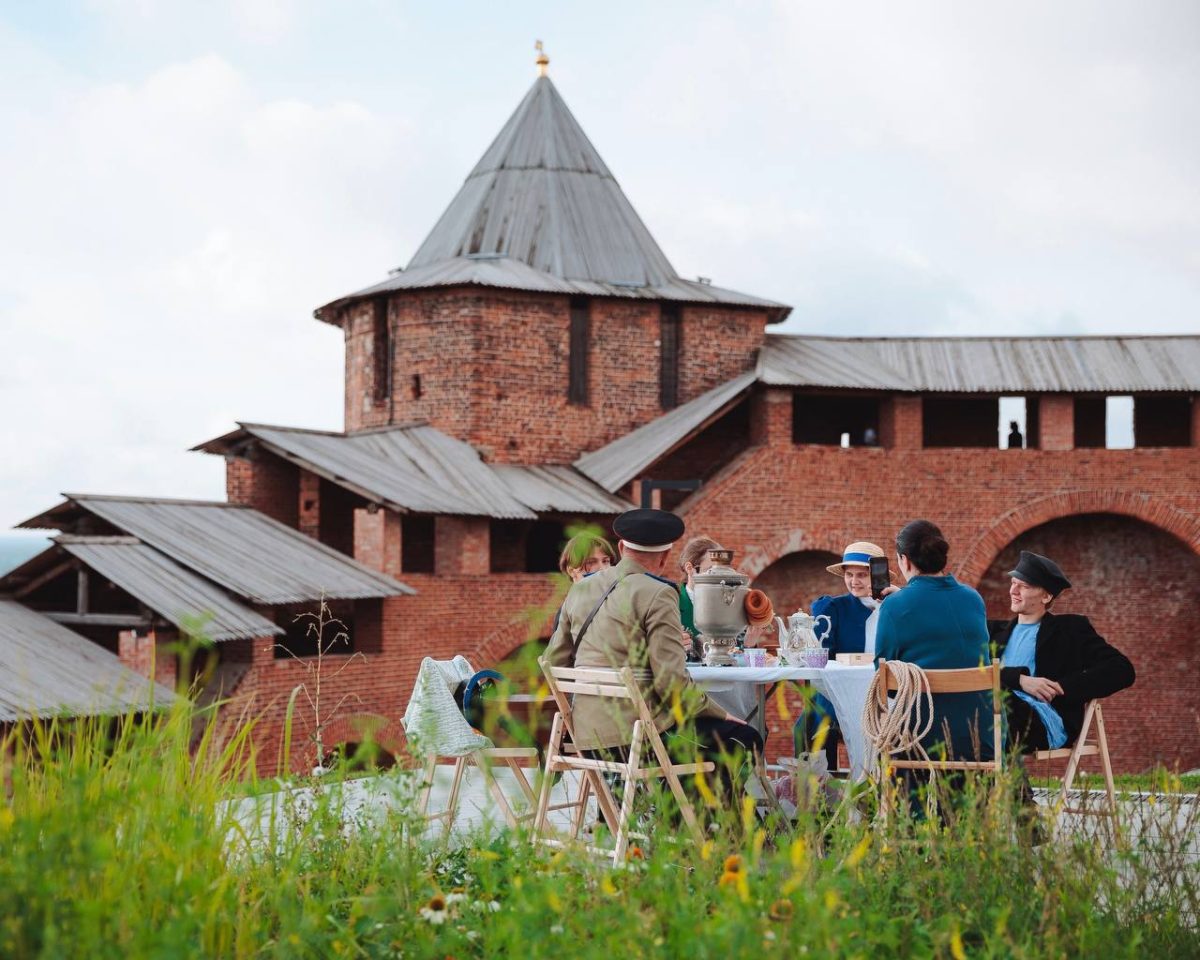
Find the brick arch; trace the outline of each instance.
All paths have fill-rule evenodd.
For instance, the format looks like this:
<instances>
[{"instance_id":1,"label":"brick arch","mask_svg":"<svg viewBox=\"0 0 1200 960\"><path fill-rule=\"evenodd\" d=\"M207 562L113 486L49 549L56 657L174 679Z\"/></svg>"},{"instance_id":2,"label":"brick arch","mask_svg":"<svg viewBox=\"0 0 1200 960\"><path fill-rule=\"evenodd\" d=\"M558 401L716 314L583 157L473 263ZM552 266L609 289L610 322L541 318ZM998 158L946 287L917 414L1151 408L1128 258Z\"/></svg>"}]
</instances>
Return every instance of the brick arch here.
<instances>
[{"instance_id":1,"label":"brick arch","mask_svg":"<svg viewBox=\"0 0 1200 960\"><path fill-rule=\"evenodd\" d=\"M541 630L535 630L527 616L520 616L489 634L467 655L475 669L482 669L495 665L531 639L536 639L542 635Z\"/></svg>"},{"instance_id":2,"label":"brick arch","mask_svg":"<svg viewBox=\"0 0 1200 960\"><path fill-rule=\"evenodd\" d=\"M841 556L841 552L849 541L843 533L831 534L825 533L819 534L800 528L793 528L762 545L750 547L739 561L735 556L735 566L742 572L755 579L768 567L789 554L808 551L817 551L831 553Z\"/></svg>"},{"instance_id":3,"label":"brick arch","mask_svg":"<svg viewBox=\"0 0 1200 960\"><path fill-rule=\"evenodd\" d=\"M324 728L322 739L327 750L338 744L348 742L360 742L369 737L383 749L394 755L403 748L404 740L403 730L399 723L380 714L365 711L361 711L337 717Z\"/></svg>"},{"instance_id":4,"label":"brick arch","mask_svg":"<svg viewBox=\"0 0 1200 960\"><path fill-rule=\"evenodd\" d=\"M1077 515L1099 513L1120 515L1140 520L1180 539L1196 554L1200 556L1200 519L1148 495L1108 490L1063 492L1031 501L1004 514L989 526L970 546L956 566L956 576L963 582L974 585L979 583L993 561L1008 544L1027 531L1050 521Z\"/></svg>"}]
</instances>

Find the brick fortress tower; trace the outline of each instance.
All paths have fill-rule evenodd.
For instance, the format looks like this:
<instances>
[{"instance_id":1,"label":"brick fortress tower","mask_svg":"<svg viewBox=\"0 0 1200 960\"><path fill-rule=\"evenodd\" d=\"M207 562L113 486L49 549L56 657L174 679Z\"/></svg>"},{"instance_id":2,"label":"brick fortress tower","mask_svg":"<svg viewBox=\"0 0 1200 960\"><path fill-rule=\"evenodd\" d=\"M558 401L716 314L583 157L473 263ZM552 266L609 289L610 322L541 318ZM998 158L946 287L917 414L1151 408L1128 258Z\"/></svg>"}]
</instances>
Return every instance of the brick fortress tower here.
<instances>
[{"instance_id":1,"label":"brick fortress tower","mask_svg":"<svg viewBox=\"0 0 1200 960\"><path fill-rule=\"evenodd\" d=\"M904 521L922 516L938 521L951 543L950 571L982 592L992 617L1006 616L1007 577L1021 548L1053 555L1076 583L1055 610L1083 613L1135 662L1139 682L1104 706L1115 765L1124 770L1200 767L1200 712L1191 681L1200 661L1200 336L853 338L768 333L789 307L677 275L544 72L540 75L404 270L315 311L346 334L345 431L332 432L248 423L197 448L226 459L228 504L75 496L25 525L64 530L54 547L0 580L0 589L115 651L157 649L160 672L167 664L181 610L215 613L225 695L262 715L255 732L264 771L274 768L288 694L305 679L307 650L293 623L323 595L351 629L337 656L351 655L325 692L348 709L324 734L326 744L400 740L398 726L422 657L464 654L482 668L545 636L558 601L551 578L567 526L582 521L604 526L633 503L657 504L681 514L691 535L709 534L737 552L737 564L787 612L842 587L824 570L856 539L888 544ZM790 721L771 711L769 756L790 750Z\"/></svg>"}]
</instances>

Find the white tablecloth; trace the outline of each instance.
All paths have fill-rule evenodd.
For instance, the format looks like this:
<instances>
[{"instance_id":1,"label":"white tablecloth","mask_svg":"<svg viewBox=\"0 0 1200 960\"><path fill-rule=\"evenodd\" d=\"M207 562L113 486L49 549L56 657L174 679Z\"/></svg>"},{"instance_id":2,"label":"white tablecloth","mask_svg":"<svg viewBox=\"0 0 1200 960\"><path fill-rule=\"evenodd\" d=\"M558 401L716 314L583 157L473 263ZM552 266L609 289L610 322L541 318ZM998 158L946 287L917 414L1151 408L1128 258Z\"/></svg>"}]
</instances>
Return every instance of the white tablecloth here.
<instances>
[{"instance_id":1,"label":"white tablecloth","mask_svg":"<svg viewBox=\"0 0 1200 960\"><path fill-rule=\"evenodd\" d=\"M845 666L834 661L822 669L786 666L762 667L710 667L689 664L687 668L689 674L717 704L737 716L746 717L758 706L763 687L785 680L809 682L833 704L847 749L853 779L861 779L873 767L873 758L868 750L861 724L862 712L875 669L873 665Z\"/></svg>"}]
</instances>

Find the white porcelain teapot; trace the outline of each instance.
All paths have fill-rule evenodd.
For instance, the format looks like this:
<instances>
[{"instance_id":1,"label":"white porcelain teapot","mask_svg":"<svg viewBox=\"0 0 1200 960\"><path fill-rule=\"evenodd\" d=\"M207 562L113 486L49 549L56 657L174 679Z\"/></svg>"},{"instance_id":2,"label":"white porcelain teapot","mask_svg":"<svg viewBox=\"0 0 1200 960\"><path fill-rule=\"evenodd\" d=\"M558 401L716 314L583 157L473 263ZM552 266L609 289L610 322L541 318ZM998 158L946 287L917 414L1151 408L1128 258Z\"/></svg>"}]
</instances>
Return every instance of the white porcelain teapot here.
<instances>
[{"instance_id":1,"label":"white porcelain teapot","mask_svg":"<svg viewBox=\"0 0 1200 960\"><path fill-rule=\"evenodd\" d=\"M781 617L776 617L780 653L787 662L797 664L802 663L802 651L822 648L822 640L827 638L832 626L831 618L827 615L811 616L800 609L788 618L787 625ZM821 637L816 636L820 621L826 621Z\"/></svg>"}]
</instances>

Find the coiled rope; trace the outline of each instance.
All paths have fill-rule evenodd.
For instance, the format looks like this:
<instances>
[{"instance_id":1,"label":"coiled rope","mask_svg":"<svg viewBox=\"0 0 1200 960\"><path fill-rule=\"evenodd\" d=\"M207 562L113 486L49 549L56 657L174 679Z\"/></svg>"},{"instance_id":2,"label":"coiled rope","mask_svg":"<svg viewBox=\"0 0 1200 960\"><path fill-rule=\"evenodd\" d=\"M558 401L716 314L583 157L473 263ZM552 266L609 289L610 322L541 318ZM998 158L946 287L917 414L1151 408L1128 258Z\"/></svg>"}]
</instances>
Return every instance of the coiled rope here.
<instances>
[{"instance_id":1,"label":"coiled rope","mask_svg":"<svg viewBox=\"0 0 1200 960\"><path fill-rule=\"evenodd\" d=\"M931 731L933 724L933 700L928 677L918 665L900 661L887 661L887 671L894 679L897 689L889 710L880 710L879 704L887 701L887 691L884 687L884 670L877 671L870 684L862 715L862 726L866 737L878 753L893 756L900 754L916 755L919 759L930 760L920 741Z\"/></svg>"}]
</instances>

